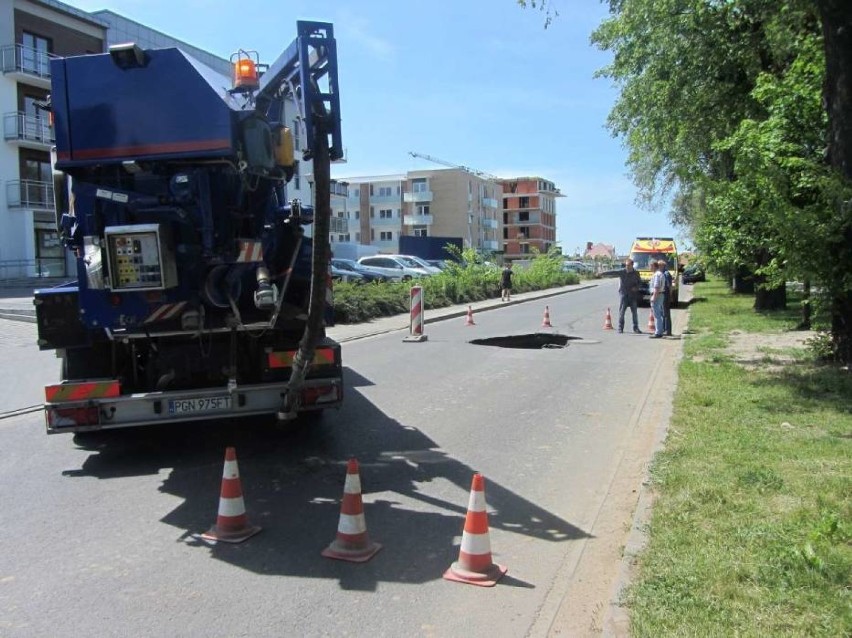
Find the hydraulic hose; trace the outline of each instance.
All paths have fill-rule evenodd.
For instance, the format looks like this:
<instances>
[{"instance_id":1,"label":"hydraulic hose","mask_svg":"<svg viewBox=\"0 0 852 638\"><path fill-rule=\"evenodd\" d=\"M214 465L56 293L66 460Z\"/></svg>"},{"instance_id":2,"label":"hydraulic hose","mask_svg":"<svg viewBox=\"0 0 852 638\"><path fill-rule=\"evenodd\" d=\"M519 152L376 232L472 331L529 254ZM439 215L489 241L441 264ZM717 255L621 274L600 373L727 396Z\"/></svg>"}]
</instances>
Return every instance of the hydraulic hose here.
<instances>
[{"instance_id":1,"label":"hydraulic hose","mask_svg":"<svg viewBox=\"0 0 852 638\"><path fill-rule=\"evenodd\" d=\"M308 368L314 357L315 349L322 333L326 302L328 267L330 255L329 236L331 211L330 196L330 160L328 139L323 118L316 117L316 138L314 142L313 165L315 186L314 224L311 278L308 315L305 329L292 365L291 374L278 418L282 420L295 419L299 408L300 394Z\"/></svg>"}]
</instances>

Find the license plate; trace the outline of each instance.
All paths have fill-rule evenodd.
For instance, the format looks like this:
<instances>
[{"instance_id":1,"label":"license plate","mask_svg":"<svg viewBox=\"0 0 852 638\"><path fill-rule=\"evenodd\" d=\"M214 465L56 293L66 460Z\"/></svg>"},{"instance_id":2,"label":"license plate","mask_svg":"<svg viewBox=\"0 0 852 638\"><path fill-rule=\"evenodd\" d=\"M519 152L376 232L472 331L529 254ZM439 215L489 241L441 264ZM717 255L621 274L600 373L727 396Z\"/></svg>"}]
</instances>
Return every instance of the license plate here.
<instances>
[{"instance_id":1,"label":"license plate","mask_svg":"<svg viewBox=\"0 0 852 638\"><path fill-rule=\"evenodd\" d=\"M203 397L180 399L174 399L169 401L169 414L173 415L184 414L193 414L225 411L231 408L231 396L215 396L213 397Z\"/></svg>"}]
</instances>

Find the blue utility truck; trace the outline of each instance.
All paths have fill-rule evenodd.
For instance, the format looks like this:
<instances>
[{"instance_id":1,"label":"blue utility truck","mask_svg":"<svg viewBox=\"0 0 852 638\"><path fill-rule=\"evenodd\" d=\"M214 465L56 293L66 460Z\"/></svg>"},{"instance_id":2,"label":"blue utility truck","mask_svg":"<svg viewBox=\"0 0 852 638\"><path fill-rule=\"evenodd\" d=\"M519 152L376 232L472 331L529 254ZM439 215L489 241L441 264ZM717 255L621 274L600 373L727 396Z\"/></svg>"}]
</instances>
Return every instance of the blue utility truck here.
<instances>
[{"instance_id":1,"label":"blue utility truck","mask_svg":"<svg viewBox=\"0 0 852 638\"><path fill-rule=\"evenodd\" d=\"M52 88L48 104L57 134L54 165L58 229L76 264L76 282L35 292L39 347L56 351L61 361L60 378L44 390L47 433L73 432L264 414L287 420L302 413L340 406L343 393L340 345L325 336L330 291L328 233L330 213L330 161L342 158L336 46L332 24L298 21L296 39L272 65L261 65L256 53L242 51L232 57L234 80L224 87L221 77L176 48L144 50L133 44L113 46L107 53L51 60ZM304 142L301 160L312 159L316 208L286 198L286 185L298 167L286 109L295 109ZM304 232L313 223L312 239Z\"/></svg>"}]
</instances>

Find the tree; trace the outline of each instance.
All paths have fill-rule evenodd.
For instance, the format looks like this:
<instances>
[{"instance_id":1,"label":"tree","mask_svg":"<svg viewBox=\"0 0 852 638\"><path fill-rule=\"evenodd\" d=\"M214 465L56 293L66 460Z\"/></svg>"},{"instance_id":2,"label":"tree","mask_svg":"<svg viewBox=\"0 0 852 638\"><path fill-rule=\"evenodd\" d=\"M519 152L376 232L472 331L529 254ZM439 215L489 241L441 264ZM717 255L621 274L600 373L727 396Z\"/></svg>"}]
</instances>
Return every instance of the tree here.
<instances>
[{"instance_id":1,"label":"tree","mask_svg":"<svg viewBox=\"0 0 852 638\"><path fill-rule=\"evenodd\" d=\"M611 131L624 139L634 180L646 202L658 202L661 195L673 195L672 220L692 229L695 242L717 266L732 271L746 267L757 276L756 308L782 301L783 283L787 276L809 277L828 293L836 358L848 363L852 357L852 224L850 220L850 191L852 163L852 3L835 0L727 0L609 0L610 16L591 37L600 48L614 52L613 63L600 73L617 81L621 93L607 121Z\"/></svg>"}]
</instances>

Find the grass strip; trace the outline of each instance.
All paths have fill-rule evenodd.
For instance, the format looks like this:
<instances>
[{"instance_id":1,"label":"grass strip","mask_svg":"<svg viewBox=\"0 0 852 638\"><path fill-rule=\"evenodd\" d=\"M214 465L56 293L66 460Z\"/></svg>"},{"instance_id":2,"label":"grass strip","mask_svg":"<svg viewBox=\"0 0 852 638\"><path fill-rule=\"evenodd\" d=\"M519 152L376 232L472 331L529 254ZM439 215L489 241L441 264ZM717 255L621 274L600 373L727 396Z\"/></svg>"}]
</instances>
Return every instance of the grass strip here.
<instances>
[{"instance_id":1,"label":"grass strip","mask_svg":"<svg viewBox=\"0 0 852 638\"><path fill-rule=\"evenodd\" d=\"M664 450L656 456L651 473L656 499L649 527L648 545L639 558L638 574L627 595L634 636L851 636L852 627L852 375L832 366L819 365L806 349L778 348L773 338L790 330L798 322L797 304L791 302L787 311L755 313L751 296L732 294L723 282L711 280L695 286L695 299L690 312L690 334L685 342L672 420ZM738 332L740 350L730 348ZM743 341L752 352L743 354Z\"/></svg>"}]
</instances>

